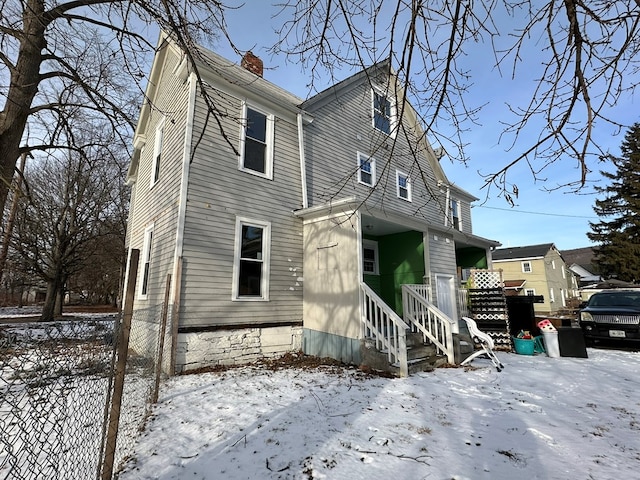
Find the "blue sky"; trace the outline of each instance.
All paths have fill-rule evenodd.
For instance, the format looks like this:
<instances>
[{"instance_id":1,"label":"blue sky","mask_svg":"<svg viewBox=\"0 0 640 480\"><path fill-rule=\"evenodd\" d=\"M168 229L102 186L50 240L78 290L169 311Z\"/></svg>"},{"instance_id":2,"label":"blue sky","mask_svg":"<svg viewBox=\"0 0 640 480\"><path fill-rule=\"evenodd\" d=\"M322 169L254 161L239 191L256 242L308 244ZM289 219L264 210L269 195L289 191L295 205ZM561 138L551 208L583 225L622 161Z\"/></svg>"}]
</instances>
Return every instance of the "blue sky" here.
<instances>
[{"instance_id":1,"label":"blue sky","mask_svg":"<svg viewBox=\"0 0 640 480\"><path fill-rule=\"evenodd\" d=\"M497 143L502 129L500 122L508 117L505 100L525 102L533 87L531 79L520 76L515 79L500 77L492 67L492 59L479 57L467 60L474 84L468 99L474 104L487 104L479 115L479 124L464 133L463 138L467 144L466 151L470 160L466 166L445 157L441 161L449 180L481 199L475 203L472 211L474 234L499 241L505 246L519 246L553 242L560 250L592 246L586 235L589 230L589 221L598 221L592 210L596 197L591 188L593 184L603 185L603 179L598 172L607 166L596 162L589 165L592 172L588 178L588 185L577 193L566 188L556 189L558 185L580 178L577 161L570 159L549 166L539 176L547 181L535 181L526 164L522 163L510 171L509 180L518 186L519 195L512 207L493 190L482 189L483 180L478 172L489 173L498 169L510 159L507 145ZM273 56L266 51L278 40L275 30L286 17L271 18L279 9L268 2L248 0L239 9L229 11L226 18L230 36L240 50L251 50L263 59L265 66L265 78L303 98L308 96L308 76L298 64L287 62L283 56ZM609 112L610 117L627 125L640 121L638 99L630 97ZM597 132L600 142L614 154L618 154L624 131L616 135L612 126L601 124ZM217 45L209 46L225 57L240 62L236 54L222 38ZM535 69L537 50L522 53ZM354 73L346 71L339 79Z\"/></svg>"}]
</instances>

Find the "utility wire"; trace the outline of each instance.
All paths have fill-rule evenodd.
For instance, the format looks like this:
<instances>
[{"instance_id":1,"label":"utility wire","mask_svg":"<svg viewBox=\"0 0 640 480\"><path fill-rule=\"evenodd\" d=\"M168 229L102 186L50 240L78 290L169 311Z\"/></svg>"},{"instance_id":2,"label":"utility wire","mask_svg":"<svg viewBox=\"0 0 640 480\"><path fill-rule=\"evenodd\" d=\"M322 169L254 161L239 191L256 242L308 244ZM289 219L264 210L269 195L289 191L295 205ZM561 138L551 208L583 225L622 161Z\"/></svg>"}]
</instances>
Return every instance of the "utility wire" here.
<instances>
[{"instance_id":1,"label":"utility wire","mask_svg":"<svg viewBox=\"0 0 640 480\"><path fill-rule=\"evenodd\" d=\"M475 205L471 208L483 208L503 211L519 213L528 214L550 216L561 217L576 218L593 219L597 219L597 216L589 216L575 215L563 214L540 212L536 212L517 210L506 208L492 207L481 205Z\"/></svg>"}]
</instances>

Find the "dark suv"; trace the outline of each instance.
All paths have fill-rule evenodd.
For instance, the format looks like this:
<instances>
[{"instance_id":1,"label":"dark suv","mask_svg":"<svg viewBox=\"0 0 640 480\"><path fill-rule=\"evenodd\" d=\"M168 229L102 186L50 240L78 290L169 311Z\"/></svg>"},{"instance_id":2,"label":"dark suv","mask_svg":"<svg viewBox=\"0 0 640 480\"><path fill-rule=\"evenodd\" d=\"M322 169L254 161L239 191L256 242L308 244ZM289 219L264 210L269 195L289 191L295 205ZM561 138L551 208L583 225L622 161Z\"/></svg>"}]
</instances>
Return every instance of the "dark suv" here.
<instances>
[{"instance_id":1,"label":"dark suv","mask_svg":"<svg viewBox=\"0 0 640 480\"><path fill-rule=\"evenodd\" d=\"M597 293L591 296L586 305L579 313L579 323L583 331L586 342L592 345L594 340L625 340L640 341L640 290L612 290Z\"/></svg>"}]
</instances>

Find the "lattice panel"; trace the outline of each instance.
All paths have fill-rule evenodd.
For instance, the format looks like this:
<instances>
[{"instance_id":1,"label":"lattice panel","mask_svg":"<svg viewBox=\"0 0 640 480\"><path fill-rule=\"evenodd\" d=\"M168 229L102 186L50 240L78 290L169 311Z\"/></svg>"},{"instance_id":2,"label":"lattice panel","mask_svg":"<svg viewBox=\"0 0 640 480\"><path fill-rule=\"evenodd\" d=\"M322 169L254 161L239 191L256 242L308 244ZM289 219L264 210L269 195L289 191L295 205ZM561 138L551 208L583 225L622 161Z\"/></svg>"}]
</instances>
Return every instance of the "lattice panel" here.
<instances>
[{"instance_id":1,"label":"lattice panel","mask_svg":"<svg viewBox=\"0 0 640 480\"><path fill-rule=\"evenodd\" d=\"M474 289L484 289L503 288L502 270L471 269L471 276Z\"/></svg>"}]
</instances>

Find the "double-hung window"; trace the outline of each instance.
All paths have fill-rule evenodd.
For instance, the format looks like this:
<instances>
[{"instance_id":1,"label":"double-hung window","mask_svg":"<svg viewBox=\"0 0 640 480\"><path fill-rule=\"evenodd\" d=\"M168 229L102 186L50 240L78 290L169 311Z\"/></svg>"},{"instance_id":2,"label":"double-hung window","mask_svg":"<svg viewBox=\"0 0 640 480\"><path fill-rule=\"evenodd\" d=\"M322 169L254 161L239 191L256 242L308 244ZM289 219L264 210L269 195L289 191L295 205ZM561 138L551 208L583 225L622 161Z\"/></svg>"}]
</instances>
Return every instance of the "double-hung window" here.
<instances>
[{"instance_id":1,"label":"double-hung window","mask_svg":"<svg viewBox=\"0 0 640 480\"><path fill-rule=\"evenodd\" d=\"M270 223L238 217L236 221L236 236L232 295L234 300L269 300L269 263L270 241Z\"/></svg>"},{"instance_id":2,"label":"double-hung window","mask_svg":"<svg viewBox=\"0 0 640 480\"><path fill-rule=\"evenodd\" d=\"M162 154L163 143L164 129L164 118L159 121L155 132L154 149L152 162L151 175L150 187L152 187L156 184L160 177L160 170Z\"/></svg>"},{"instance_id":3,"label":"double-hung window","mask_svg":"<svg viewBox=\"0 0 640 480\"><path fill-rule=\"evenodd\" d=\"M394 106L390 98L377 88L372 89L373 127L378 130L388 135L392 133L394 122Z\"/></svg>"},{"instance_id":4,"label":"double-hung window","mask_svg":"<svg viewBox=\"0 0 640 480\"><path fill-rule=\"evenodd\" d=\"M242 142L239 163L239 168L244 171L271 179L273 175L273 160L274 116L244 103L243 112L243 128L241 134Z\"/></svg>"},{"instance_id":5,"label":"double-hung window","mask_svg":"<svg viewBox=\"0 0 640 480\"><path fill-rule=\"evenodd\" d=\"M378 242L371 240L363 240L363 273L370 275L379 275L378 252Z\"/></svg>"},{"instance_id":6,"label":"double-hung window","mask_svg":"<svg viewBox=\"0 0 640 480\"><path fill-rule=\"evenodd\" d=\"M452 227L457 230L461 230L460 211L460 205L459 201L452 199L450 202L450 219Z\"/></svg>"},{"instance_id":7,"label":"double-hung window","mask_svg":"<svg viewBox=\"0 0 640 480\"><path fill-rule=\"evenodd\" d=\"M358 162L358 182L371 187L375 185L376 177L375 179L376 171L375 158L369 157L362 153L358 152L357 156Z\"/></svg>"},{"instance_id":8,"label":"double-hung window","mask_svg":"<svg viewBox=\"0 0 640 480\"><path fill-rule=\"evenodd\" d=\"M411 184L410 180L409 175L399 170L396 170L396 177L397 197L407 201L411 202Z\"/></svg>"},{"instance_id":9,"label":"double-hung window","mask_svg":"<svg viewBox=\"0 0 640 480\"><path fill-rule=\"evenodd\" d=\"M142 298L146 298L149 290L150 268L152 255L153 239L154 226L150 225L145 229L142 254L142 271L140 285L139 296Z\"/></svg>"},{"instance_id":10,"label":"double-hung window","mask_svg":"<svg viewBox=\"0 0 640 480\"><path fill-rule=\"evenodd\" d=\"M521 261L522 272L525 273L531 273L532 271L532 267L531 262L527 261L523 261L522 263Z\"/></svg>"}]
</instances>

